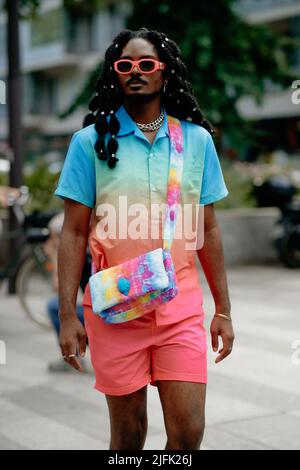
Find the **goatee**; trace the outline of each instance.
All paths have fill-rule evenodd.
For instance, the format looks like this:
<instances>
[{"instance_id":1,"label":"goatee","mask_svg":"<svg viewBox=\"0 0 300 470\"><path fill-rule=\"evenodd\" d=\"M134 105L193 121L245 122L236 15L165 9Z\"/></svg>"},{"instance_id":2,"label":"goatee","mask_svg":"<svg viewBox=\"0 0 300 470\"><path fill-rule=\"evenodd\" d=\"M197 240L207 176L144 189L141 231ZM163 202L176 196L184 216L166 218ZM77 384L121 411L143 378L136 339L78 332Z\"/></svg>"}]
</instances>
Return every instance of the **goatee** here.
<instances>
[{"instance_id":1,"label":"goatee","mask_svg":"<svg viewBox=\"0 0 300 470\"><path fill-rule=\"evenodd\" d=\"M150 102L158 96L160 95L160 91L155 91L157 92L149 93L138 94L140 93L132 94L130 94L126 96L127 100L131 102L135 102L142 103Z\"/></svg>"}]
</instances>

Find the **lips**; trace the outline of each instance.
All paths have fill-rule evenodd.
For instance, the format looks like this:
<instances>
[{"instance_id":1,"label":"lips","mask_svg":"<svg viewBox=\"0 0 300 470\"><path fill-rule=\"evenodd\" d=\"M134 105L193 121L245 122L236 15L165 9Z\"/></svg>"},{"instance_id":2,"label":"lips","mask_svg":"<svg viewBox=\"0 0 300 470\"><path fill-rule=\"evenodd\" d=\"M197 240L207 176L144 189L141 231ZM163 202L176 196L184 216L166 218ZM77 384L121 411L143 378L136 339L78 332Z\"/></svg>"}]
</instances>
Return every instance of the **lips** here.
<instances>
[{"instance_id":1,"label":"lips","mask_svg":"<svg viewBox=\"0 0 300 470\"><path fill-rule=\"evenodd\" d=\"M130 82L129 82L128 86L135 85L142 85L144 84L139 81L132 81Z\"/></svg>"},{"instance_id":2,"label":"lips","mask_svg":"<svg viewBox=\"0 0 300 470\"><path fill-rule=\"evenodd\" d=\"M145 82L139 78L137 77L132 77L128 80L127 84L128 86L133 85L145 85Z\"/></svg>"}]
</instances>

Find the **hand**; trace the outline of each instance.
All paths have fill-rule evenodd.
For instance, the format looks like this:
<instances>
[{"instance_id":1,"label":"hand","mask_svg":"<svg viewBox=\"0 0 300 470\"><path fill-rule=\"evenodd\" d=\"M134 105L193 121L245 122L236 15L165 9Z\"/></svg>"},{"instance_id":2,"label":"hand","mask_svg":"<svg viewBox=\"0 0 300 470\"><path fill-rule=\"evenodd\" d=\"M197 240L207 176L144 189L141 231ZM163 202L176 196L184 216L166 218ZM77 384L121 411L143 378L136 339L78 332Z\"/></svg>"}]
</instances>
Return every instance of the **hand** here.
<instances>
[{"instance_id":1,"label":"hand","mask_svg":"<svg viewBox=\"0 0 300 470\"><path fill-rule=\"evenodd\" d=\"M71 317L64 320L60 322L60 345L63 356L67 356L63 358L69 365L80 372L84 372L81 362L78 357L78 352L81 357L84 357L86 349L87 339L86 331L82 324L77 317ZM72 357L67 357L70 355L75 355Z\"/></svg>"},{"instance_id":2,"label":"hand","mask_svg":"<svg viewBox=\"0 0 300 470\"><path fill-rule=\"evenodd\" d=\"M223 346L218 352L220 353L215 360L215 364L221 361L227 356L231 353L234 339L234 333L233 329L232 322L222 317L214 316L212 320L210 328L212 347L215 353L218 349L219 345L219 341L218 336L221 336L222 340Z\"/></svg>"}]
</instances>

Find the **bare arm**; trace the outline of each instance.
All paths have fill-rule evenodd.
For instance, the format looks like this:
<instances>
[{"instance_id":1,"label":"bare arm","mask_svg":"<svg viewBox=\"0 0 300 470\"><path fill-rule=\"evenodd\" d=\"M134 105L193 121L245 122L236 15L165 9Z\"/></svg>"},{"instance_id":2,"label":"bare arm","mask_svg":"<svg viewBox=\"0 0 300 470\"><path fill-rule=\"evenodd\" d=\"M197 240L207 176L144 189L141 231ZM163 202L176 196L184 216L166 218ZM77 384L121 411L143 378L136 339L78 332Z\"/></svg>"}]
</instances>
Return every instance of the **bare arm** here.
<instances>
[{"instance_id":1,"label":"bare arm","mask_svg":"<svg viewBox=\"0 0 300 470\"><path fill-rule=\"evenodd\" d=\"M228 289L223 249L220 230L216 217L213 204L204 206L204 245L197 253L214 300L215 304L215 313L219 313L230 316L231 306ZM218 362L226 357L231 351L234 338L232 323L229 321L220 317L214 317L211 324L212 349L217 352L218 346L218 336L222 336L223 348L219 350L219 356L215 359Z\"/></svg>"},{"instance_id":2,"label":"bare arm","mask_svg":"<svg viewBox=\"0 0 300 470\"><path fill-rule=\"evenodd\" d=\"M86 254L86 249L89 230L89 226L92 209L82 204L66 198L65 202L64 223L62 229L58 253L58 274L59 296L60 336L60 344L63 356L67 356L77 354L79 348L80 355L84 356L86 345L86 333L76 314L76 303L77 295ZM81 362L75 357L67 358L68 363L75 368L82 371Z\"/></svg>"},{"instance_id":3,"label":"bare arm","mask_svg":"<svg viewBox=\"0 0 300 470\"><path fill-rule=\"evenodd\" d=\"M213 204L208 205L204 206L204 244L201 250L198 250L198 256L200 261L206 278L215 302L216 310L220 313L229 314L231 309L226 276L224 256L219 226L215 214Z\"/></svg>"}]
</instances>

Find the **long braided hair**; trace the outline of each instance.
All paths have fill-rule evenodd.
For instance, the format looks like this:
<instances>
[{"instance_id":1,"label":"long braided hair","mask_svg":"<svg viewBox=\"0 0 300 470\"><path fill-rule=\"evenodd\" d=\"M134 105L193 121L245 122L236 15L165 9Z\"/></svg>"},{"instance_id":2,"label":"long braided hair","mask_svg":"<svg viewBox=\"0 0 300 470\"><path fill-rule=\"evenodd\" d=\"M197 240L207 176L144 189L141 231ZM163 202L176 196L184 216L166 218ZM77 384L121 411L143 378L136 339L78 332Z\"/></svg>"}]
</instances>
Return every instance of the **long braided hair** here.
<instances>
[{"instance_id":1,"label":"long braided hair","mask_svg":"<svg viewBox=\"0 0 300 470\"><path fill-rule=\"evenodd\" d=\"M187 79L187 68L180 57L181 51L177 44L163 33L156 31L151 31L143 27L136 31L125 29L118 34L105 52L105 59L101 74L96 84L96 93L89 103L90 113L85 116L83 123L83 128L94 123L98 136L94 146L96 152L99 159L107 162L109 168L114 168L118 160L116 156L118 148L118 142L116 138L120 128L120 124L115 114L124 101L124 94L119 85L117 75L113 67L114 62L119 59L123 49L130 39L137 38L142 38L153 44L159 56L159 60L165 63L168 76L168 81L162 93L161 100L162 105L168 114L181 120L187 120L203 127L213 135L214 130L208 121L204 120L197 101L193 93L192 85ZM105 137L107 133L111 134L105 145ZM106 119L110 116L109 123Z\"/></svg>"}]
</instances>

